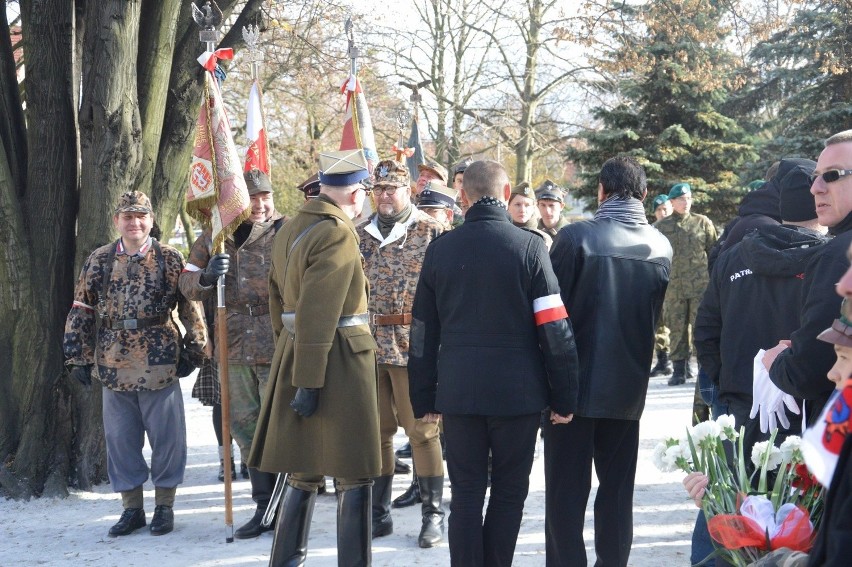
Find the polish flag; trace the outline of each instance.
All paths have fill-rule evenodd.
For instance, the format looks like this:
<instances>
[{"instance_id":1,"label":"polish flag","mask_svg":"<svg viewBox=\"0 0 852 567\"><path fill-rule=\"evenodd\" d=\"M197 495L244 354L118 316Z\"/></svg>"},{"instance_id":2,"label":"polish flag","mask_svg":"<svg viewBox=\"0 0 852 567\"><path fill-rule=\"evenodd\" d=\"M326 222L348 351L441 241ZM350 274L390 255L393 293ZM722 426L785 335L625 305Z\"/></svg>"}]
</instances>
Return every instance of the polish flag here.
<instances>
[{"instance_id":1,"label":"polish flag","mask_svg":"<svg viewBox=\"0 0 852 567\"><path fill-rule=\"evenodd\" d=\"M550 295L534 299L533 304L533 308L536 325L538 326L562 319L567 318L568 314L566 309L559 294Z\"/></svg>"},{"instance_id":2,"label":"polish flag","mask_svg":"<svg viewBox=\"0 0 852 567\"><path fill-rule=\"evenodd\" d=\"M261 102L262 97L259 84L256 80L252 85L248 102L246 134L249 142L245 161L244 172L254 169L260 170L268 176L270 172L269 165L267 139Z\"/></svg>"}]
</instances>

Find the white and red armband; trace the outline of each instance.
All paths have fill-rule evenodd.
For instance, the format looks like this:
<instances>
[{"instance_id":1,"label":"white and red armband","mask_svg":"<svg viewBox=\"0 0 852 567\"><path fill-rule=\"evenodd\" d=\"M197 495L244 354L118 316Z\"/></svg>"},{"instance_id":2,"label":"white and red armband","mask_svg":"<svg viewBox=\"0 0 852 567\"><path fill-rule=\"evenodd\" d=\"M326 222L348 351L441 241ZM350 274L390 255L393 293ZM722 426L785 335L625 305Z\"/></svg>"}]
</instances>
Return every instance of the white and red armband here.
<instances>
[{"instance_id":1,"label":"white and red armband","mask_svg":"<svg viewBox=\"0 0 852 567\"><path fill-rule=\"evenodd\" d=\"M559 294L550 295L534 299L533 304L533 308L536 325L539 326L568 317L567 311Z\"/></svg>"}]
</instances>

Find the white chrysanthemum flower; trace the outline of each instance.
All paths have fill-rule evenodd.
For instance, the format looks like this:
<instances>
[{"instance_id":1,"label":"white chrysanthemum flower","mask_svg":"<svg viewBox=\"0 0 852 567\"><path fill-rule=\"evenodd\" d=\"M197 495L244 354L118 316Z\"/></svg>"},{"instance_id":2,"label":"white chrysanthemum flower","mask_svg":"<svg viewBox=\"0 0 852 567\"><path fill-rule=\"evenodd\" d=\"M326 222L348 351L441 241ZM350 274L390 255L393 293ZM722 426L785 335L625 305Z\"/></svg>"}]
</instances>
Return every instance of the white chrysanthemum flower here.
<instances>
[{"instance_id":1,"label":"white chrysanthemum flower","mask_svg":"<svg viewBox=\"0 0 852 567\"><path fill-rule=\"evenodd\" d=\"M735 417L732 415L724 414L719 416L716 420L721 432L719 437L723 440L729 440L733 441L737 439L739 435L736 429Z\"/></svg>"},{"instance_id":2,"label":"white chrysanthemum flower","mask_svg":"<svg viewBox=\"0 0 852 567\"><path fill-rule=\"evenodd\" d=\"M798 436L788 436L780 447L781 454L783 459L796 464L803 462L803 458L801 450L801 438Z\"/></svg>"},{"instance_id":3,"label":"white chrysanthemum flower","mask_svg":"<svg viewBox=\"0 0 852 567\"><path fill-rule=\"evenodd\" d=\"M653 462L658 469L663 472L671 472L677 469L671 466L665 459L665 457L668 446L666 442L659 442L653 450L652 458Z\"/></svg>"},{"instance_id":4,"label":"white chrysanthemum flower","mask_svg":"<svg viewBox=\"0 0 852 567\"><path fill-rule=\"evenodd\" d=\"M782 461L782 454L780 449L769 443L769 441L754 443L752 450L751 459L755 466L761 467L764 461L766 462L766 470L771 471L776 469Z\"/></svg>"}]
</instances>

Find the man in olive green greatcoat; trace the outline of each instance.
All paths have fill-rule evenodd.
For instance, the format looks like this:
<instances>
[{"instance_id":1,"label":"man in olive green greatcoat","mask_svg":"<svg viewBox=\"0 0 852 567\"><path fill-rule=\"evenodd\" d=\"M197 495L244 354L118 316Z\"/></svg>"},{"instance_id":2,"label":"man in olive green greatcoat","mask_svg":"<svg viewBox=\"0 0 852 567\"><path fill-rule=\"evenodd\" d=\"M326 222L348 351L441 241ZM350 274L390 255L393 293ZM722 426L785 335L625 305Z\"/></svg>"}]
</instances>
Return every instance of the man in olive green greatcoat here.
<instances>
[{"instance_id":1,"label":"man in olive green greatcoat","mask_svg":"<svg viewBox=\"0 0 852 567\"><path fill-rule=\"evenodd\" d=\"M368 189L361 183L368 175L362 151L331 152L321 155L320 196L305 203L296 216L277 233L273 246L269 296L271 320L276 343L267 390L260 413L248 465L264 471L290 473L278 513L270 560L270 566L301 564L307 555L307 539L317 490L326 475L338 478L337 563L350 566L371 564L371 479L380 475L380 459L377 390L376 343L369 328L367 313L368 286L362 267L358 236L351 219L360 214Z\"/></svg>"}]
</instances>

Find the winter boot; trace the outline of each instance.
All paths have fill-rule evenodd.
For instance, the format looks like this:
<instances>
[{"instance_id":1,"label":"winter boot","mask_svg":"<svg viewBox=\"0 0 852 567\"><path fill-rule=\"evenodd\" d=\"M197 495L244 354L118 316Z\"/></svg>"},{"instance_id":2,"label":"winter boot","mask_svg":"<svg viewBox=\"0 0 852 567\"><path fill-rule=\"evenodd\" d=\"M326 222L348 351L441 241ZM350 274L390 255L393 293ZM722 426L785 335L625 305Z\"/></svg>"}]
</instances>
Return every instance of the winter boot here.
<instances>
[{"instance_id":1,"label":"winter boot","mask_svg":"<svg viewBox=\"0 0 852 567\"><path fill-rule=\"evenodd\" d=\"M393 521L391 515L391 499L393 475L389 475L376 478L372 488L372 537L377 538L389 535L393 533Z\"/></svg>"},{"instance_id":2,"label":"winter boot","mask_svg":"<svg viewBox=\"0 0 852 567\"><path fill-rule=\"evenodd\" d=\"M668 381L668 385L671 386L681 385L684 384L686 379L685 374L686 370L685 368L686 364L686 360L674 360L673 363L673 373Z\"/></svg>"},{"instance_id":3,"label":"winter boot","mask_svg":"<svg viewBox=\"0 0 852 567\"><path fill-rule=\"evenodd\" d=\"M338 567L367 567L371 565L371 496L372 488L368 486L361 486L356 488L340 491L338 495L337 536Z\"/></svg>"},{"instance_id":4,"label":"winter boot","mask_svg":"<svg viewBox=\"0 0 852 567\"><path fill-rule=\"evenodd\" d=\"M249 539L257 537L262 533L272 530L273 526L264 527L262 524L262 519L267 509L276 480L275 474L260 471L255 468L248 469L252 488L252 498L257 505L254 515L249 521L234 532L234 537L238 539Z\"/></svg>"},{"instance_id":5,"label":"winter boot","mask_svg":"<svg viewBox=\"0 0 852 567\"><path fill-rule=\"evenodd\" d=\"M660 349L657 352L657 365L651 370L650 377L656 377L665 376L673 373L673 368L672 363L669 359L667 351Z\"/></svg>"},{"instance_id":6,"label":"winter boot","mask_svg":"<svg viewBox=\"0 0 852 567\"><path fill-rule=\"evenodd\" d=\"M444 476L422 477L418 479L422 498L422 527L418 539L418 543L421 548L429 548L433 547L442 541L444 512L442 506L442 499Z\"/></svg>"},{"instance_id":7,"label":"winter boot","mask_svg":"<svg viewBox=\"0 0 852 567\"><path fill-rule=\"evenodd\" d=\"M269 567L296 567L304 565L307 554L307 547L312 515L316 498L316 492L302 490L287 484L283 495L278 514L270 557Z\"/></svg>"},{"instance_id":8,"label":"winter boot","mask_svg":"<svg viewBox=\"0 0 852 567\"><path fill-rule=\"evenodd\" d=\"M225 474L224 469L224 447L218 447L218 451L220 463L218 478L219 482L223 482ZM232 444L231 451L231 476L232 480L236 480L236 469L234 465L233 454L234 450L234 446Z\"/></svg>"},{"instance_id":9,"label":"winter boot","mask_svg":"<svg viewBox=\"0 0 852 567\"><path fill-rule=\"evenodd\" d=\"M394 499L392 504L393 508L402 508L411 506L422 502L420 488L416 475L409 487L402 495Z\"/></svg>"}]
</instances>

